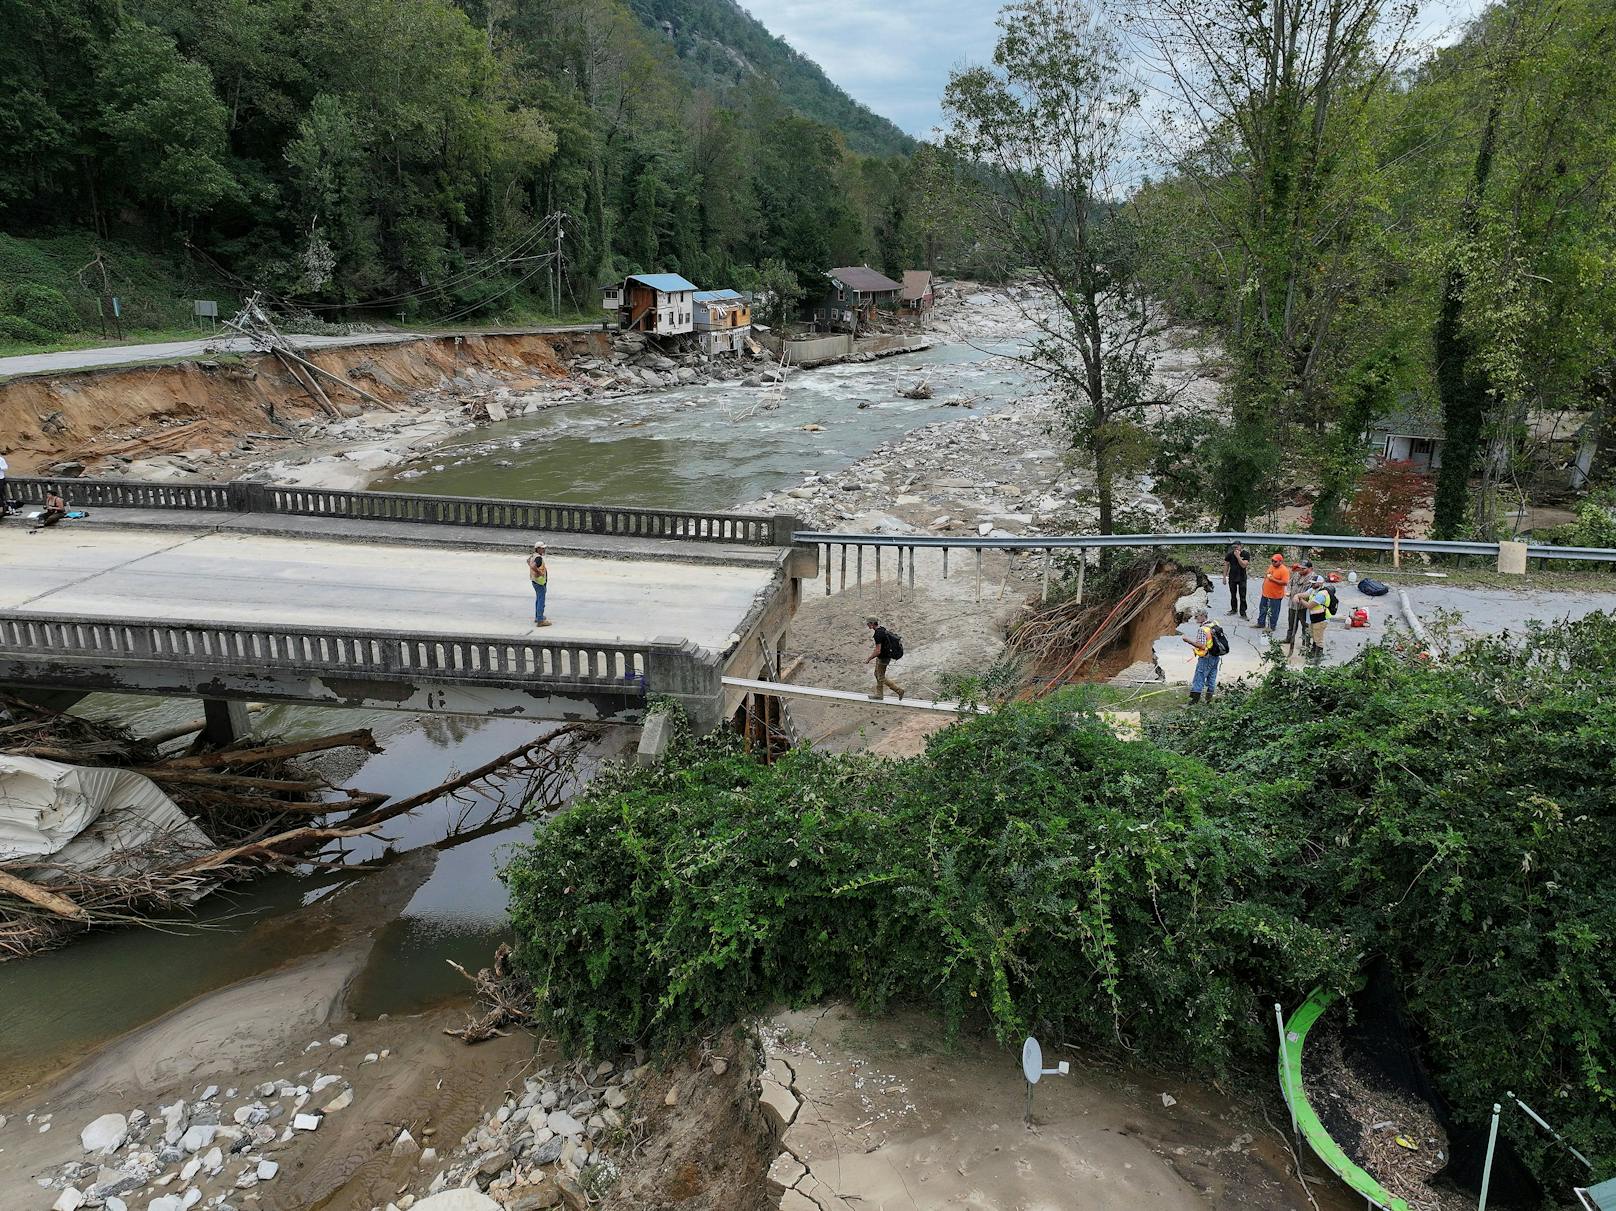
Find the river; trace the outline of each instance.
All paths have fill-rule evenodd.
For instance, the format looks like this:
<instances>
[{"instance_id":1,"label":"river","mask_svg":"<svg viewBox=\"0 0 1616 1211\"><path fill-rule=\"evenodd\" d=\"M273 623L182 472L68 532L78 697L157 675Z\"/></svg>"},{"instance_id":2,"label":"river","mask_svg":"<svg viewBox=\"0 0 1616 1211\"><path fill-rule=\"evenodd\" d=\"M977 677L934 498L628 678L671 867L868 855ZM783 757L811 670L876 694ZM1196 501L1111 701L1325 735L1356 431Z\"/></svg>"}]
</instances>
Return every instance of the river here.
<instances>
[{"instance_id":1,"label":"river","mask_svg":"<svg viewBox=\"0 0 1616 1211\"><path fill-rule=\"evenodd\" d=\"M976 347L949 341L920 352L864 363L838 364L795 372L778 386L749 388L726 382L565 405L477 429L388 474L374 486L383 490L585 503L606 502L665 508L727 508L795 484L810 470L826 473L844 468L885 443L923 425L971 414L945 401L964 398L983 411L1026 391L1026 371L1006 355L1017 351L1013 344ZM912 400L898 393L923 380L933 388L931 400Z\"/></svg>"},{"instance_id":2,"label":"river","mask_svg":"<svg viewBox=\"0 0 1616 1211\"><path fill-rule=\"evenodd\" d=\"M669 507L731 508L797 483L808 471L835 472L919 426L973 415L944 401L964 399L984 411L1027 390L1010 342L981 347L946 340L925 351L866 363L842 364L794 372L782 384L758 389L718 383L567 404L477 429L396 470L373 486L385 490ZM274 928L277 919L364 872L276 874L211 896L193 918L160 923L160 927L99 931L59 951L0 966L0 1090L28 1081L208 991L271 969L320 944ZM415 1011L465 991L447 958L478 968L506 935L504 892L497 875L502 850L528 837L530 827L515 820L484 831L496 804L476 798L469 804L439 805L388 823L387 840L347 842L347 857L355 863L428 844L439 849L436 867L384 933L348 997L358 1016ZM369 726L386 748L345 776L345 785L397 795L412 793L483 762L535 735L532 721L446 718L277 706L257 717L255 731L294 738ZM201 714L195 701L93 696L78 709L146 733ZM622 754L633 736L614 728L591 757L596 762ZM898 394L921 380L932 385L933 399L913 401Z\"/></svg>"}]
</instances>

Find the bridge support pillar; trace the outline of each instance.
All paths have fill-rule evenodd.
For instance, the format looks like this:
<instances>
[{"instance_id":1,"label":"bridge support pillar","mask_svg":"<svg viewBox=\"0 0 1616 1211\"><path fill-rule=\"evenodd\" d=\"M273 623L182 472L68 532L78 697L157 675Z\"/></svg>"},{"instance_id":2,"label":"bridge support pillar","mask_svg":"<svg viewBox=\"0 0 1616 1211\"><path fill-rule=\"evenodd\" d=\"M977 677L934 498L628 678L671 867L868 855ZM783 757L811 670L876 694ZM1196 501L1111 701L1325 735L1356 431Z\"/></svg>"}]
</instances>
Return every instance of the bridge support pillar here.
<instances>
[{"instance_id":1,"label":"bridge support pillar","mask_svg":"<svg viewBox=\"0 0 1616 1211\"><path fill-rule=\"evenodd\" d=\"M251 727L248 711L245 703L233 700L203 699L204 725L200 738L201 743L207 748L222 748L248 734Z\"/></svg>"}]
</instances>

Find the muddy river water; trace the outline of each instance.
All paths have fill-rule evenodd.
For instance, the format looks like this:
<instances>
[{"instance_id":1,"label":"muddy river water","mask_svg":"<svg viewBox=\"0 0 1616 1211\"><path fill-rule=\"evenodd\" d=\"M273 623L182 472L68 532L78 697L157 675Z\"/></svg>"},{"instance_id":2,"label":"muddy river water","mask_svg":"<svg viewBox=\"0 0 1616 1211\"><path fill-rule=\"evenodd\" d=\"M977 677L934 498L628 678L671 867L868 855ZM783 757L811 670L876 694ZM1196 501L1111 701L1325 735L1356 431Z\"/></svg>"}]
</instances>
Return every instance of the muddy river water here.
<instances>
[{"instance_id":1,"label":"muddy river water","mask_svg":"<svg viewBox=\"0 0 1616 1211\"><path fill-rule=\"evenodd\" d=\"M569 403L474 431L389 475L375 486L387 490L667 507L731 508L797 482L807 470L836 471L920 425L970 417L961 400L983 411L1026 391L1025 374L1004 345L980 348L947 341L925 351L880 361L803 370L772 387L695 386L605 400ZM195 918L162 927L104 930L57 952L0 966L0 1089L15 1088L205 992L276 967L318 944L271 928L275 920L365 873L359 870L275 875L208 898ZM466 990L446 959L481 967L505 933L505 896L497 875L501 851L530 837L531 826L501 815L498 803L476 800L435 806L389 823L386 838L347 843L356 862L431 844L438 850L436 867L383 934L349 995L349 1006L358 1016L416 1011ZM255 731L295 738L369 726L386 749L344 773L343 784L390 794L412 794L510 749L535 734L534 723L276 707L256 717ZM97 696L79 709L150 731L200 715L196 702ZM622 755L633 736L618 728L600 742L593 762ZM898 391L924 379L933 389L931 400L904 399Z\"/></svg>"},{"instance_id":2,"label":"muddy river water","mask_svg":"<svg viewBox=\"0 0 1616 1211\"><path fill-rule=\"evenodd\" d=\"M798 482L807 470L829 472L845 467L888 441L923 425L971 415L957 400L985 411L1026 391L1026 371L1007 356L1015 345L982 346L945 342L923 351L866 363L840 364L796 372L780 385L747 388L731 382L685 387L607 400L571 403L470 432L380 480L375 486L385 490L575 502L608 502L667 508L730 508ZM931 400L908 399L898 392L924 380L933 389Z\"/></svg>"}]
</instances>

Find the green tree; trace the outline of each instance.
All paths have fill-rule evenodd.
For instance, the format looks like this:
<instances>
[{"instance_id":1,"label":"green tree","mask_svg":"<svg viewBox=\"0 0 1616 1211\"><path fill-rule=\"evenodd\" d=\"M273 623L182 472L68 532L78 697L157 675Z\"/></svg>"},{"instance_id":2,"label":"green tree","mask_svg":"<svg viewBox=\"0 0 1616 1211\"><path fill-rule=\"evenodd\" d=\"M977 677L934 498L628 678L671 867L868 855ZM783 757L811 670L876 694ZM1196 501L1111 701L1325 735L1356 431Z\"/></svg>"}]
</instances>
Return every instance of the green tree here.
<instances>
[{"instance_id":1,"label":"green tree","mask_svg":"<svg viewBox=\"0 0 1616 1211\"><path fill-rule=\"evenodd\" d=\"M1155 401L1149 391L1153 341L1159 330L1139 277L1137 236L1129 206L1114 201L1117 181L1130 160L1129 130L1141 99L1124 72L1120 38L1085 0L1024 0L1002 10L992 66L967 68L952 75L945 92L946 144L952 155L990 171L990 182L973 190L977 220L1045 290L1035 299L1011 295L1037 333L1029 360L1060 392L1071 444L1092 458L1101 534L1114 532L1116 480Z\"/></svg>"},{"instance_id":2,"label":"green tree","mask_svg":"<svg viewBox=\"0 0 1616 1211\"><path fill-rule=\"evenodd\" d=\"M214 92L211 75L204 66L184 59L171 39L137 20L123 23L100 55L98 78L102 106L95 125L108 141L107 176L124 182L135 199L183 219L195 218L237 188L227 164L226 111Z\"/></svg>"}]
</instances>

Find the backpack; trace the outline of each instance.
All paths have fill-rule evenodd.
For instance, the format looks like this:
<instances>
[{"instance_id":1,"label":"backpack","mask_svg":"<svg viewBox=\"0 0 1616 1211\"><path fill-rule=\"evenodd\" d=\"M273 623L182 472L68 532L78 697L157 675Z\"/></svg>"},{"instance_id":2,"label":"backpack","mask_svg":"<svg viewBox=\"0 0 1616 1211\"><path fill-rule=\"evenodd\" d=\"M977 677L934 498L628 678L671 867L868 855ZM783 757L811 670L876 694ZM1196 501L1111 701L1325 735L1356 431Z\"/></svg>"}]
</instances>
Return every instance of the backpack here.
<instances>
[{"instance_id":1,"label":"backpack","mask_svg":"<svg viewBox=\"0 0 1616 1211\"><path fill-rule=\"evenodd\" d=\"M895 632L888 629L887 653L889 661L898 661L904 657L905 651L901 637Z\"/></svg>"},{"instance_id":2,"label":"backpack","mask_svg":"<svg viewBox=\"0 0 1616 1211\"><path fill-rule=\"evenodd\" d=\"M1209 654L1215 657L1221 657L1228 654L1230 650L1230 644L1220 624L1212 623L1211 628L1211 646Z\"/></svg>"},{"instance_id":3,"label":"backpack","mask_svg":"<svg viewBox=\"0 0 1616 1211\"><path fill-rule=\"evenodd\" d=\"M1329 599L1329 605L1327 613L1327 617L1332 618L1336 617L1339 609L1339 601L1337 592L1334 586L1327 583L1324 587Z\"/></svg>"},{"instance_id":4,"label":"backpack","mask_svg":"<svg viewBox=\"0 0 1616 1211\"><path fill-rule=\"evenodd\" d=\"M1389 586L1375 579L1365 578L1359 581L1358 585L1359 591L1367 595L1374 596L1386 595L1389 591Z\"/></svg>"}]
</instances>

